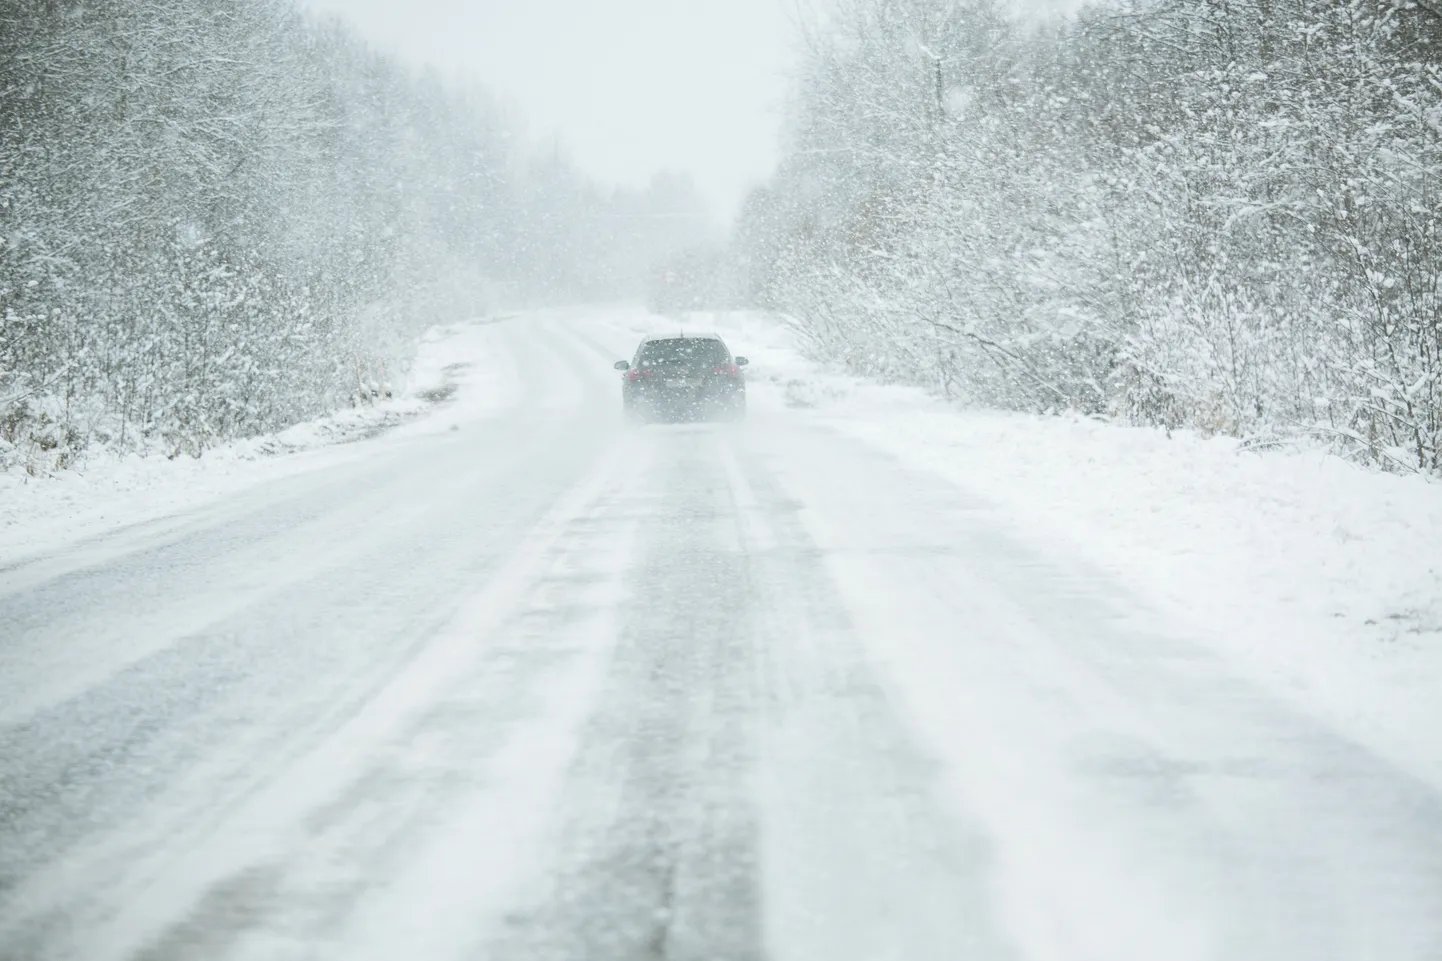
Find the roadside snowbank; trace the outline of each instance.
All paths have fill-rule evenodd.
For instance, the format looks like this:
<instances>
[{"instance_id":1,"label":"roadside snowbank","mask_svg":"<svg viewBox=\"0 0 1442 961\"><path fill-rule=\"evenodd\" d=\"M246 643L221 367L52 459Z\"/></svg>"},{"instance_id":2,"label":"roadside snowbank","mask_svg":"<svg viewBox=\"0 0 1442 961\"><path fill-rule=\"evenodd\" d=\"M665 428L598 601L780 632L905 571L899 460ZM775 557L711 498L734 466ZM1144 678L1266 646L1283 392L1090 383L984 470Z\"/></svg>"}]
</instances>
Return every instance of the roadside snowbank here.
<instances>
[{"instance_id":1,"label":"roadside snowbank","mask_svg":"<svg viewBox=\"0 0 1442 961\"><path fill-rule=\"evenodd\" d=\"M474 379L481 360L492 355L492 326L484 320L432 328L423 338L406 383L393 398L295 425L275 434L243 440L208 450L199 458L107 454L94 451L74 468L32 478L20 470L0 471L0 564L121 524L133 524L202 504L243 487L365 455L352 442L374 438L422 418L444 406L456 413L477 413L499 402L498 392L513 386L494 378Z\"/></svg>"},{"instance_id":2,"label":"roadside snowbank","mask_svg":"<svg viewBox=\"0 0 1442 961\"><path fill-rule=\"evenodd\" d=\"M1113 574L1176 630L1221 652L1239 671L1442 788L1442 536L1442 486L1423 477L1380 474L1316 450L1247 451L1233 439L1121 426L1079 417L1044 417L957 409L916 389L881 386L821 369L800 356L788 331L773 318L745 313L707 316L692 322L720 331L736 352L750 355L753 405L809 409L818 422L885 450L904 464L935 472L1008 511L1022 532Z\"/></svg>"}]
</instances>

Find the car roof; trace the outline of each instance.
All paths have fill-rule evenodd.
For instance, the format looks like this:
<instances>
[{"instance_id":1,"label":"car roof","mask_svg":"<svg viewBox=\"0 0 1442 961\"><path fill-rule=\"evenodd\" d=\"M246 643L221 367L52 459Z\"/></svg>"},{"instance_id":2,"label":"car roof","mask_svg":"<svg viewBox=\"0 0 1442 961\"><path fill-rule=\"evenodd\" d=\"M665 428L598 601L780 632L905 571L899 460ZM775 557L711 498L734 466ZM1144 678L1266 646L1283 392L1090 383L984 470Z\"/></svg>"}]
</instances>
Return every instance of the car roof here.
<instances>
[{"instance_id":1,"label":"car roof","mask_svg":"<svg viewBox=\"0 0 1442 961\"><path fill-rule=\"evenodd\" d=\"M641 343L645 343L660 340L687 339L715 340L722 341L720 335L714 332L677 332L668 334L648 334L642 338Z\"/></svg>"}]
</instances>

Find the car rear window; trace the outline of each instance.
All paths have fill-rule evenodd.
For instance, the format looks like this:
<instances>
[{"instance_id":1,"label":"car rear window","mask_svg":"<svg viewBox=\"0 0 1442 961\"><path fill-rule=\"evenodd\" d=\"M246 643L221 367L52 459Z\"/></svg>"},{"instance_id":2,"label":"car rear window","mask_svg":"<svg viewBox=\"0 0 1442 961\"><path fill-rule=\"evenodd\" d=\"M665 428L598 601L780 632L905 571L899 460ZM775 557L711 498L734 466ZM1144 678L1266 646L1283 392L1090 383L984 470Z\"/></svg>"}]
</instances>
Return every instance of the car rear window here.
<instances>
[{"instance_id":1,"label":"car rear window","mask_svg":"<svg viewBox=\"0 0 1442 961\"><path fill-rule=\"evenodd\" d=\"M717 339L697 338L675 338L648 341L641 347L638 359L639 366L713 366L730 363L729 353L723 342Z\"/></svg>"}]
</instances>

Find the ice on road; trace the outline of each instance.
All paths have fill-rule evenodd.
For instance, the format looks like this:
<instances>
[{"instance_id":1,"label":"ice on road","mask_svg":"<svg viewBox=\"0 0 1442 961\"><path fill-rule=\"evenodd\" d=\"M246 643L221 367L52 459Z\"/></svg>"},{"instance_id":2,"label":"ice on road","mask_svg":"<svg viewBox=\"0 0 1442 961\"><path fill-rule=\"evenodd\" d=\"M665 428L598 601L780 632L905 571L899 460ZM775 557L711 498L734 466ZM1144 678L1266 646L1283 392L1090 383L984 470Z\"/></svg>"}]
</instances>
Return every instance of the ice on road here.
<instances>
[{"instance_id":1,"label":"ice on road","mask_svg":"<svg viewBox=\"0 0 1442 961\"><path fill-rule=\"evenodd\" d=\"M578 317L520 317L470 334L483 346L452 409L309 470L269 479L164 516L30 554L0 571L0 955L5 961L243 959L535 959L539 961L1067 961L1426 960L1442 957L1442 795L1426 784L1244 679L1211 649L1161 626L1121 584L1046 550L988 502L761 395L747 425L624 427L611 362L634 346ZM466 403L490 381L503 382L509 402Z\"/></svg>"}]
</instances>

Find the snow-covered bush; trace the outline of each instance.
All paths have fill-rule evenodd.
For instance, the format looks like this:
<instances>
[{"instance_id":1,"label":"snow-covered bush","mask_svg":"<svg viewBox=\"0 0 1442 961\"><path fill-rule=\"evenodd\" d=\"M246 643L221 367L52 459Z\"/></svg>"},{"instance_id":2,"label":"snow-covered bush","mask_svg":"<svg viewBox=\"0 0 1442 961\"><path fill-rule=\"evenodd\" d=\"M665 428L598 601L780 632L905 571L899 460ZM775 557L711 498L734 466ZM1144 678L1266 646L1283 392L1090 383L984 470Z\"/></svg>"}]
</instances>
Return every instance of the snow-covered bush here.
<instances>
[{"instance_id":1,"label":"snow-covered bush","mask_svg":"<svg viewBox=\"0 0 1442 961\"><path fill-rule=\"evenodd\" d=\"M1442 471L1442 235L1442 8L1396 0L1346 0L1329 4L1280 4L1265 0L1125 0L1041 27L1014 22L989 0L838 0L806 42L782 169L745 207L739 231L754 297L795 317L813 351L874 375L924 382L968 402L1039 411L1064 408L1250 437L1317 435L1386 466Z\"/></svg>"}]
</instances>

